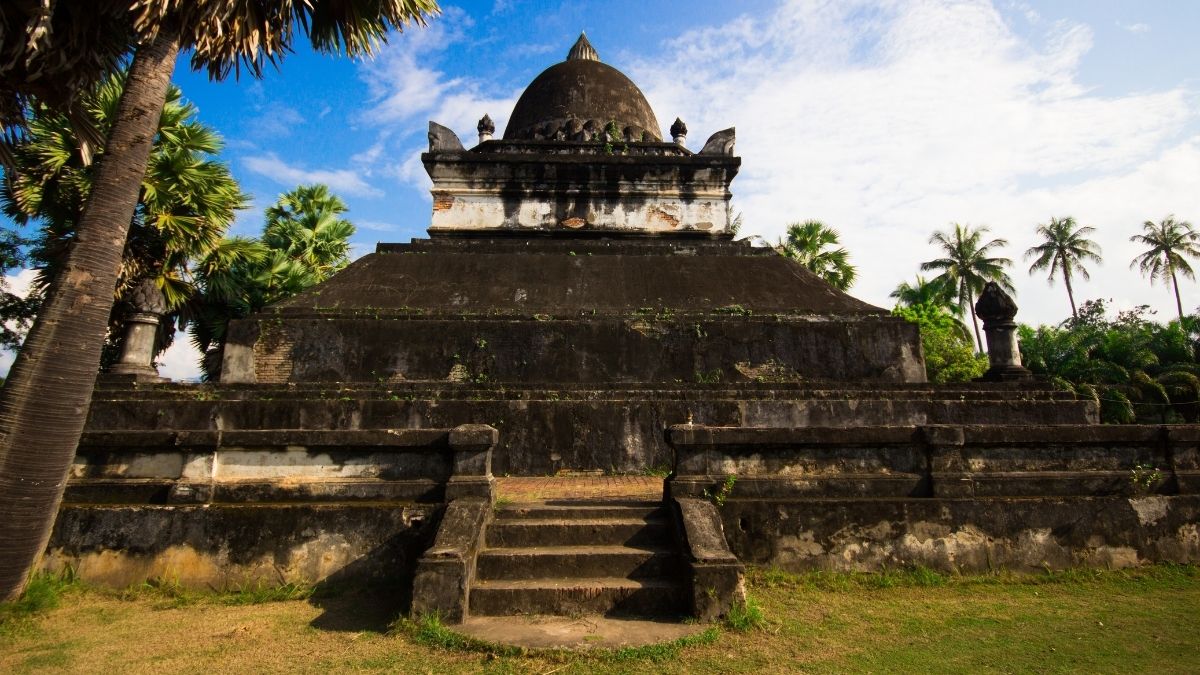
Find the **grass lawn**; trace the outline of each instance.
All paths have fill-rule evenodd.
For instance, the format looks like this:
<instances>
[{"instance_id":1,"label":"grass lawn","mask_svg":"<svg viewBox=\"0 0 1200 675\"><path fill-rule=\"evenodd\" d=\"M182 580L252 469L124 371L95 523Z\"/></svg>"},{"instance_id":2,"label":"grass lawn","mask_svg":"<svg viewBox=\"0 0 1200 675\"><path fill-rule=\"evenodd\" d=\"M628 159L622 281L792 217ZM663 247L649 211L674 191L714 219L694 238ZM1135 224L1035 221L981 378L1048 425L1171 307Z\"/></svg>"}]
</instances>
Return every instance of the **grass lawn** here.
<instances>
[{"instance_id":1,"label":"grass lawn","mask_svg":"<svg viewBox=\"0 0 1200 675\"><path fill-rule=\"evenodd\" d=\"M588 654L544 653L524 656L472 645L445 648L446 635L413 622L395 622L394 604L377 593L314 598L301 588L263 589L231 594L201 594L153 586L115 593L41 578L24 603L0 607L0 672L158 673L319 672L507 673L660 672L1041 672L1200 672L1200 567L1157 566L1129 571L1081 571L1027 575L947 576L919 570L867 575L818 573L797 575L759 569L750 574L748 589L763 618L756 628L752 610L740 623L745 631L726 626L688 645Z\"/></svg>"}]
</instances>

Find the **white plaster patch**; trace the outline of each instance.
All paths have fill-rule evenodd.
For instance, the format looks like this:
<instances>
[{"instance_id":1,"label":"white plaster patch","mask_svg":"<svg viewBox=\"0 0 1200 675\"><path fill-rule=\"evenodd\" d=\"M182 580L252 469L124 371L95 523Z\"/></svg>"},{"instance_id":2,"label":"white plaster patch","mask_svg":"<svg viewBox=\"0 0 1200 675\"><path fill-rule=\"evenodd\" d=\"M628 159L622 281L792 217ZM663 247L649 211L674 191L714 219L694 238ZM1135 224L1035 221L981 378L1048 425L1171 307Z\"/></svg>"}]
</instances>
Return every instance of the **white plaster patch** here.
<instances>
[{"instance_id":1,"label":"white plaster patch","mask_svg":"<svg viewBox=\"0 0 1200 675\"><path fill-rule=\"evenodd\" d=\"M285 478L333 478L376 477L382 468L390 464L388 457L381 454L373 454L352 457L343 462L335 462L328 454L322 453L313 454L300 447L290 447L285 451L236 449L220 450L220 479L227 480Z\"/></svg>"},{"instance_id":2,"label":"white plaster patch","mask_svg":"<svg viewBox=\"0 0 1200 675\"><path fill-rule=\"evenodd\" d=\"M826 554L825 548L815 541L811 531L806 531L797 536L782 536L778 538L777 551L773 563L785 568L797 567L815 558L820 558Z\"/></svg>"},{"instance_id":3,"label":"white plaster patch","mask_svg":"<svg viewBox=\"0 0 1200 675\"><path fill-rule=\"evenodd\" d=\"M1169 502L1167 497L1159 496L1145 496L1147 497L1131 498L1129 500L1130 506L1134 509L1141 525L1148 526L1153 525L1166 516Z\"/></svg>"}]
</instances>

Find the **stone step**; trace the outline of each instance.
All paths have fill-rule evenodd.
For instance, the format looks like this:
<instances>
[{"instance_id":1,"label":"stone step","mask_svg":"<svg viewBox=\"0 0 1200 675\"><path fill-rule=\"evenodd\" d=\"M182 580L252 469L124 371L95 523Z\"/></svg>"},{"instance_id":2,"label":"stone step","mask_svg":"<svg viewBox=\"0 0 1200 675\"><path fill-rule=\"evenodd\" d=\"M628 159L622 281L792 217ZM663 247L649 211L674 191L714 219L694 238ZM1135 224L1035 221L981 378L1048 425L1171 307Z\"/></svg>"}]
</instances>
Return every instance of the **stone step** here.
<instances>
[{"instance_id":1,"label":"stone step","mask_svg":"<svg viewBox=\"0 0 1200 675\"><path fill-rule=\"evenodd\" d=\"M665 511L661 502L637 501L613 501L585 502L587 501L550 503L544 502L518 503L504 506L496 512L496 520L513 520L580 519L587 520L610 519L641 519L665 517Z\"/></svg>"},{"instance_id":2,"label":"stone step","mask_svg":"<svg viewBox=\"0 0 1200 675\"><path fill-rule=\"evenodd\" d=\"M551 546L623 546L652 545L671 542L669 525L665 518L651 517L647 518L604 518L600 519L546 518L532 518L494 521L488 528L486 536L486 546L492 548L546 547Z\"/></svg>"},{"instance_id":3,"label":"stone step","mask_svg":"<svg viewBox=\"0 0 1200 675\"><path fill-rule=\"evenodd\" d=\"M471 614L498 616L502 615L537 614L573 615L595 613L652 616L677 616L685 613L687 594L683 584L663 579L631 579L607 577L582 577L557 579L495 580L476 581L471 590L469 605Z\"/></svg>"},{"instance_id":4,"label":"stone step","mask_svg":"<svg viewBox=\"0 0 1200 675\"><path fill-rule=\"evenodd\" d=\"M603 577L646 578L674 575L678 569L678 558L674 550L668 547L588 546L556 546L552 547L493 548L481 550L477 563L476 580L510 580L555 577Z\"/></svg>"}]
</instances>

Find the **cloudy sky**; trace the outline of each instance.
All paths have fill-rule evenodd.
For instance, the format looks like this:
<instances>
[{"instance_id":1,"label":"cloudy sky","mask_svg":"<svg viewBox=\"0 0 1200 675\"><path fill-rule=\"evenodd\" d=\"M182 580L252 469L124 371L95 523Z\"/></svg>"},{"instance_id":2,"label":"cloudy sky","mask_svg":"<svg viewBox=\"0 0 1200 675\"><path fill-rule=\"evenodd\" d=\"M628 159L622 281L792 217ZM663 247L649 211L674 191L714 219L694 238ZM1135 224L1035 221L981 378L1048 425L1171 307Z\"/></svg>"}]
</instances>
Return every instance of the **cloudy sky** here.
<instances>
[{"instance_id":1,"label":"cloudy sky","mask_svg":"<svg viewBox=\"0 0 1200 675\"><path fill-rule=\"evenodd\" d=\"M451 4L426 28L398 34L376 59L360 63L299 52L263 79L213 84L181 63L175 81L226 140L224 156L255 202L237 221L235 232L255 235L262 226L262 209L299 182L324 181L345 198L357 227L355 254L369 252L376 243L422 237L430 215L429 182L419 161L428 119L452 127L470 147L478 118L488 112L502 131L518 94L537 73L562 59L582 29L604 61L625 72L642 88L664 129L679 115L692 130L687 145L697 150L710 133L735 125L743 167L732 188L747 233L775 241L789 222L816 217L838 230L861 274L852 294L884 307L897 283L914 278L920 262L936 256L927 238L955 222L990 228L994 236L1007 239L1023 322L1058 323L1070 312L1062 285L1028 274L1021 253L1035 243L1034 227L1055 215L1093 226L1105 260L1076 291L1079 298L1106 298L1119 308L1148 303L1164 320L1174 314L1172 296L1127 268L1138 247L1127 240L1147 220L1173 215L1200 225L1200 64L1200 3L1171 0L1115 1L907 0L575 1L492 0ZM194 356L181 347L166 355L163 373L178 378L195 373ZM1185 310L1200 306L1196 283L1183 282Z\"/></svg>"}]
</instances>

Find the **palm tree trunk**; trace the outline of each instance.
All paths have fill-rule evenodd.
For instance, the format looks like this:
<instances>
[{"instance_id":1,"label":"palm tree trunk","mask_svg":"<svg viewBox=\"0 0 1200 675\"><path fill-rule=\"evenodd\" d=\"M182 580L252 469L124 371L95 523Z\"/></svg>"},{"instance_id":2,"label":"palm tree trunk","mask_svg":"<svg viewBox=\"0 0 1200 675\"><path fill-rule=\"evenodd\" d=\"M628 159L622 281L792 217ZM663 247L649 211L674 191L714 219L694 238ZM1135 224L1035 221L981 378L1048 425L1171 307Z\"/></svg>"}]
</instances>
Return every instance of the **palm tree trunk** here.
<instances>
[{"instance_id":1,"label":"palm tree trunk","mask_svg":"<svg viewBox=\"0 0 1200 675\"><path fill-rule=\"evenodd\" d=\"M15 362L0 398L0 601L18 597L47 544L89 408L126 239L178 52L178 36L163 32L155 41L137 48L105 150L95 168L95 179L64 267L51 286L35 322Z\"/></svg>"},{"instance_id":2,"label":"palm tree trunk","mask_svg":"<svg viewBox=\"0 0 1200 675\"><path fill-rule=\"evenodd\" d=\"M977 317L975 312L973 294L968 286L967 291L968 306L970 313L978 346L978 351L982 354L985 350L981 336Z\"/></svg>"},{"instance_id":3,"label":"palm tree trunk","mask_svg":"<svg viewBox=\"0 0 1200 675\"><path fill-rule=\"evenodd\" d=\"M1072 312L1073 318L1078 319L1078 315L1076 305L1073 296L1073 290L1071 284L1069 272L1064 265L1063 274L1064 272L1064 280Z\"/></svg>"},{"instance_id":4,"label":"palm tree trunk","mask_svg":"<svg viewBox=\"0 0 1200 675\"><path fill-rule=\"evenodd\" d=\"M1180 327L1183 328L1183 314L1180 294L1176 274L1172 265L1169 269L1170 269L1177 305L1177 310L1179 318Z\"/></svg>"}]
</instances>

